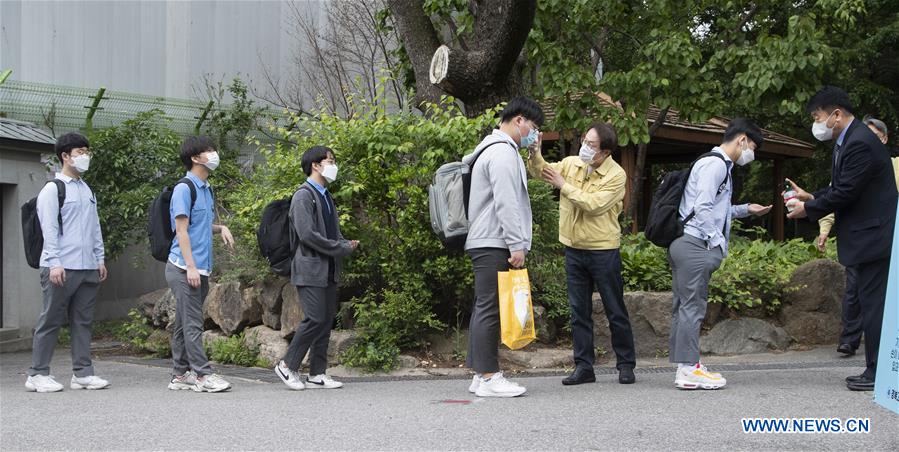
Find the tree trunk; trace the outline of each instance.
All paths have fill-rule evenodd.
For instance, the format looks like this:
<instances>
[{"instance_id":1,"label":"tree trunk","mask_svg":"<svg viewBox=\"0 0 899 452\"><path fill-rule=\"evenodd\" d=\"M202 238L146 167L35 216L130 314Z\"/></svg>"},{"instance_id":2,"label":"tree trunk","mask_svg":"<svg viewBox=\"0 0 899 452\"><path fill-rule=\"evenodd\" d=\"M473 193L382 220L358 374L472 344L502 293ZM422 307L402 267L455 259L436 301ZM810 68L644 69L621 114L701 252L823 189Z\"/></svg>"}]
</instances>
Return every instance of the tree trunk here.
<instances>
[{"instance_id":1,"label":"tree trunk","mask_svg":"<svg viewBox=\"0 0 899 452\"><path fill-rule=\"evenodd\" d=\"M415 78L415 97L414 101L417 107L426 102L439 103L443 92L436 86L430 83L428 70L432 56L441 44L433 24L428 16L424 12L422 0L385 0L390 11L403 45L412 65Z\"/></svg>"},{"instance_id":2,"label":"tree trunk","mask_svg":"<svg viewBox=\"0 0 899 452\"><path fill-rule=\"evenodd\" d=\"M635 161L635 168L631 190L630 202L627 209L627 215L631 220L634 227L638 229L638 211L640 203L638 200L642 199L642 192L644 176L644 172L648 151L648 143L637 144L637 153ZM658 119L650 126L649 131L650 141L658 130L664 123L670 108L666 107L659 112Z\"/></svg>"}]
</instances>

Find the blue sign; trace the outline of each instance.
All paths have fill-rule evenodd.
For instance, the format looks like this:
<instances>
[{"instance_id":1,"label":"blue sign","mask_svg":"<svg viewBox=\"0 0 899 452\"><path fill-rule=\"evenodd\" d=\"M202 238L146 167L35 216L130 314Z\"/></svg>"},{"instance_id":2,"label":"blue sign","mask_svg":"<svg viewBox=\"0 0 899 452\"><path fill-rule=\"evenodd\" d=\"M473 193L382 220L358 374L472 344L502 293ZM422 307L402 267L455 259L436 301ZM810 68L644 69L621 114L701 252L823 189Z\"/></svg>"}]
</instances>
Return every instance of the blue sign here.
<instances>
[{"instance_id":1,"label":"blue sign","mask_svg":"<svg viewBox=\"0 0 899 452\"><path fill-rule=\"evenodd\" d=\"M886 295L881 339L877 364L875 388L875 402L898 414L899 414L899 221L896 221L890 264L889 277Z\"/></svg>"}]
</instances>

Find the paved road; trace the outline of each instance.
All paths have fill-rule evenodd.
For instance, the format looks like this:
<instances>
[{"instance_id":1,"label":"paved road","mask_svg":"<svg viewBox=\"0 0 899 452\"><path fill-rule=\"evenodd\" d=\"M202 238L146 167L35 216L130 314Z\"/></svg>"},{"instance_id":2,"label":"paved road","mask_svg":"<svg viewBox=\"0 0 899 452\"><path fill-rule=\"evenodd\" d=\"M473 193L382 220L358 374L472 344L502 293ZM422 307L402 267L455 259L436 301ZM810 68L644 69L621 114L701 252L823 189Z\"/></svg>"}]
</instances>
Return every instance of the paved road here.
<instances>
[{"instance_id":1,"label":"paved road","mask_svg":"<svg viewBox=\"0 0 899 452\"><path fill-rule=\"evenodd\" d=\"M461 449L520 450L625 449L649 450L738 449L791 450L899 450L899 416L874 405L871 394L846 391L841 379L859 369L822 363L820 368L787 370L732 370L726 373L730 385L721 391L687 392L673 389L673 372L642 372L636 385L620 386L614 375L600 375L596 384L573 387L561 387L558 377L518 378L529 389L528 396L515 399L478 400L467 393L467 380L434 380L351 382L343 390L290 392L282 384L234 379L235 388L229 393L203 394L167 391L168 368L109 361L96 361L97 372L113 381L114 387L101 391L73 391L51 394L27 393L23 386L28 354L0 354L0 450L265 450L432 450ZM745 417L785 417L870 418L870 434L743 434L740 420ZM57 352L54 374L67 382L70 375L64 350Z\"/></svg>"}]
</instances>

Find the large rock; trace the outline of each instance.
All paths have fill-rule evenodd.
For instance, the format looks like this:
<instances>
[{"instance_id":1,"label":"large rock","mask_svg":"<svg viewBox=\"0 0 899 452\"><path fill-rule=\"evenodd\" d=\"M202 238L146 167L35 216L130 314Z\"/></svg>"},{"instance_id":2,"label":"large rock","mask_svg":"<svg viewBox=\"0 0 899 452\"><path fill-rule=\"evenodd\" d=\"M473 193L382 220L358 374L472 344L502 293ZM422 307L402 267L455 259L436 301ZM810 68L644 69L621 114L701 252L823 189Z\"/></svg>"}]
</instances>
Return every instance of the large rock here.
<instances>
[{"instance_id":1,"label":"large rock","mask_svg":"<svg viewBox=\"0 0 899 452\"><path fill-rule=\"evenodd\" d=\"M263 324L273 329L277 330L281 329L282 291L286 286L293 286L288 284L286 280L279 278L274 280L268 281L262 285L260 302L262 307L261 319Z\"/></svg>"},{"instance_id":2,"label":"large rock","mask_svg":"<svg viewBox=\"0 0 899 452\"><path fill-rule=\"evenodd\" d=\"M238 281L216 285L210 289L204 306L204 310L214 322L226 335L231 335L240 331L249 326L261 324L261 303L259 299L259 289L252 288L244 291Z\"/></svg>"},{"instance_id":3,"label":"large rock","mask_svg":"<svg viewBox=\"0 0 899 452\"><path fill-rule=\"evenodd\" d=\"M176 313L176 301L170 289L162 289L153 293L155 294L164 292L157 300L153 308L151 318L152 325L158 328L164 328L170 331L174 330L174 325Z\"/></svg>"},{"instance_id":4,"label":"large rock","mask_svg":"<svg viewBox=\"0 0 899 452\"><path fill-rule=\"evenodd\" d=\"M279 331L274 330L264 325L260 325L245 330L244 333L246 344L251 347L259 347L259 357L267 361L272 365L279 362L286 355L289 343L282 336Z\"/></svg>"},{"instance_id":5,"label":"large rock","mask_svg":"<svg viewBox=\"0 0 899 452\"><path fill-rule=\"evenodd\" d=\"M521 367L530 368L558 368L571 367L574 365L572 351L565 349L537 348L518 350L509 350L505 348L501 348L499 352L499 358Z\"/></svg>"},{"instance_id":6,"label":"large rock","mask_svg":"<svg viewBox=\"0 0 899 452\"><path fill-rule=\"evenodd\" d=\"M549 318L545 308L539 305L534 305L534 321L537 339L540 342L544 344L554 344L557 337L557 329L553 319Z\"/></svg>"},{"instance_id":7,"label":"large rock","mask_svg":"<svg viewBox=\"0 0 899 452\"><path fill-rule=\"evenodd\" d=\"M840 315L835 315L830 313L814 312L804 312L789 308L784 310L783 314L784 328L789 335L797 342L803 345L835 344L839 341L842 325L842 321Z\"/></svg>"},{"instance_id":8,"label":"large rock","mask_svg":"<svg viewBox=\"0 0 899 452\"><path fill-rule=\"evenodd\" d=\"M673 296L671 292L630 292L624 294L624 301L629 317L634 338L636 353L638 358L652 357L668 349L668 344ZM594 293L593 305L594 333L596 337L595 346L604 348L608 353L613 353L611 342L611 334L600 295Z\"/></svg>"},{"instance_id":9,"label":"large rock","mask_svg":"<svg viewBox=\"0 0 899 452\"><path fill-rule=\"evenodd\" d=\"M700 340L701 353L721 355L728 355L758 353L768 352L774 350L785 350L790 344L791 338L783 328L777 327L763 320L754 318L743 318L739 319L729 319L717 324L709 333Z\"/></svg>"},{"instance_id":10,"label":"large rock","mask_svg":"<svg viewBox=\"0 0 899 452\"><path fill-rule=\"evenodd\" d=\"M296 287L287 283L282 290L282 302L280 318L281 332L282 337L287 338L291 338L304 317Z\"/></svg>"},{"instance_id":11,"label":"large rock","mask_svg":"<svg viewBox=\"0 0 899 452\"><path fill-rule=\"evenodd\" d=\"M845 289L846 276L844 267L831 259L818 259L799 266L793 273L785 291L784 306L788 305L798 310L808 312L825 312L840 315L841 311L841 304Z\"/></svg>"},{"instance_id":12,"label":"large rock","mask_svg":"<svg viewBox=\"0 0 899 452\"><path fill-rule=\"evenodd\" d=\"M155 312L155 306L161 302L164 302L164 299L171 297L171 289L167 288L163 288L143 295L139 297L137 305L138 311L147 319L153 320Z\"/></svg>"},{"instance_id":13,"label":"large rock","mask_svg":"<svg viewBox=\"0 0 899 452\"><path fill-rule=\"evenodd\" d=\"M358 341L358 334L353 330L333 330L330 334L328 353L329 362L335 362L339 361L339 355L349 349L352 345Z\"/></svg>"},{"instance_id":14,"label":"large rock","mask_svg":"<svg viewBox=\"0 0 899 452\"><path fill-rule=\"evenodd\" d=\"M217 341L222 339L226 339L228 336L224 334L221 330L215 329L210 329L212 330L207 330L202 333L202 340L205 346L208 347L213 343Z\"/></svg>"}]
</instances>

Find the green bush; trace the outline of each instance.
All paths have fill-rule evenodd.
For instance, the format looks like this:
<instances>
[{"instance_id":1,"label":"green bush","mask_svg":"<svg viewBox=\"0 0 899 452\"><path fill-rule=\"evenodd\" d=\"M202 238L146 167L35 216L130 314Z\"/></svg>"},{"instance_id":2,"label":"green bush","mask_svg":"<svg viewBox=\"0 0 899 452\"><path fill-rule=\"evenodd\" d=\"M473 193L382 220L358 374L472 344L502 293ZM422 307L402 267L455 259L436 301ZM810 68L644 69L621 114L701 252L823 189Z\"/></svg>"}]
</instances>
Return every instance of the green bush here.
<instances>
[{"instance_id":1,"label":"green bush","mask_svg":"<svg viewBox=\"0 0 899 452\"><path fill-rule=\"evenodd\" d=\"M248 343L243 332L239 334L225 338L218 339L207 345L207 352L210 359L225 364L233 364L248 367L269 367L270 363L259 356L259 348Z\"/></svg>"},{"instance_id":2,"label":"green bush","mask_svg":"<svg viewBox=\"0 0 899 452\"><path fill-rule=\"evenodd\" d=\"M170 335L163 330L155 330L150 324L149 320L145 317L136 309L131 309L128 314L129 320L124 323L114 332L116 339L137 349L137 350L150 353L157 357L164 358L171 356L170 339Z\"/></svg>"}]
</instances>

